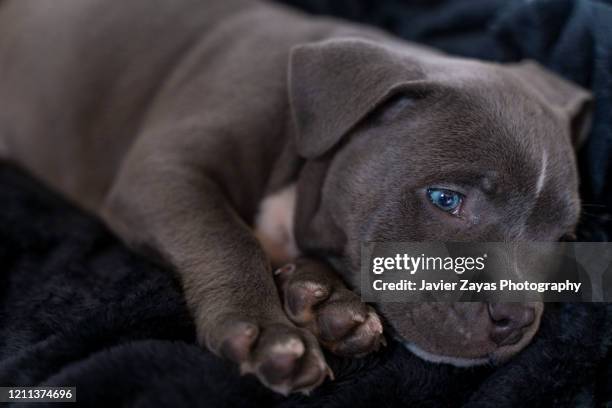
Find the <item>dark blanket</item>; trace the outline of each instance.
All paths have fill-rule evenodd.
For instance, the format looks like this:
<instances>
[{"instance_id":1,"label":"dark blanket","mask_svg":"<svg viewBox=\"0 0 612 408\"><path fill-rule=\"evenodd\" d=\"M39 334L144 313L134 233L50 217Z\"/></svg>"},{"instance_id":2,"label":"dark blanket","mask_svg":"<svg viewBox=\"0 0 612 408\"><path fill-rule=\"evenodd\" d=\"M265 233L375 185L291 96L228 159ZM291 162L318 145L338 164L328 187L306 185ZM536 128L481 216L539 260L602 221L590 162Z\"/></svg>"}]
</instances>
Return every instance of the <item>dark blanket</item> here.
<instances>
[{"instance_id":1,"label":"dark blanket","mask_svg":"<svg viewBox=\"0 0 612 408\"><path fill-rule=\"evenodd\" d=\"M500 368L461 369L423 362L394 342L379 355L359 360L329 359L337 379L326 384L309 397L294 396L286 400L266 390L250 377L240 378L235 368L194 345L194 331L177 283L172 274L131 253L94 218L79 211L16 169L0 166L0 318L0 385L68 385L77 387L77 399L82 404L102 407L119 406L238 406L369 407L376 403L386 406L458 406L468 402L473 406L512 406L573 405L576 398L593 403L612 399L611 362L607 348L612 338L612 309L606 305L584 304L549 305L538 339L509 364Z\"/></svg>"},{"instance_id":2,"label":"dark blanket","mask_svg":"<svg viewBox=\"0 0 612 408\"><path fill-rule=\"evenodd\" d=\"M287 400L267 391L252 378L238 376L236 369L194 345L193 327L172 274L125 249L96 219L79 211L11 167L0 167L0 385L76 385L79 404L94 406L282 406L456 406L596 406L612 400L612 307L602 304L548 305L541 331L532 345L506 366L463 369L423 362L395 343L376 356L355 361L329 358L338 379L326 384L309 397L295 395ZM397 1L313 0L314 11L333 13L383 25L401 35L420 40L462 54L505 61L529 55L596 91L598 109L591 139L581 155L584 193L590 205L580 235L587 240L606 239L612 232L603 204L610 204L610 175L611 117L610 113L612 8L593 1L535 1L530 3L489 0L421 1L402 5Z\"/></svg>"}]
</instances>

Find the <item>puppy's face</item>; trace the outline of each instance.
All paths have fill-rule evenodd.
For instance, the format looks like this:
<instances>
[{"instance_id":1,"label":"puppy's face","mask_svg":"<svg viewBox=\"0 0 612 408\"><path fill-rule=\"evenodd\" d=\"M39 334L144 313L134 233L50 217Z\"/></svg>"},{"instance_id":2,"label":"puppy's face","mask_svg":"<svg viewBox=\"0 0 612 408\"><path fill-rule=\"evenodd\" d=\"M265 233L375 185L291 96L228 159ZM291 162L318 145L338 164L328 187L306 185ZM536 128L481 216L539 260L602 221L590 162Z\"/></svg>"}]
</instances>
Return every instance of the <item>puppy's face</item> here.
<instances>
[{"instance_id":1,"label":"puppy's face","mask_svg":"<svg viewBox=\"0 0 612 408\"><path fill-rule=\"evenodd\" d=\"M352 274L346 276L357 284L362 241L556 241L573 232L579 216L578 182L573 143L583 131L588 94L531 64L503 66L416 53L394 46L389 48L357 40L339 40L313 46L294 57L306 66L295 67L292 79L305 81L318 69L318 81L326 83L323 95L342 82L330 103L321 100L305 109L300 98L319 98L299 93L303 85L293 85L292 95L303 155L311 159L306 165L304 177L319 180L320 193L298 190L297 236L303 249L326 252ZM543 304L431 304L385 303L378 307L393 328L414 352L427 359L465 365L506 360L528 344L538 329ZM325 68L326 51L333 47L334 65ZM332 74L334 86L324 78ZM301 197L315 196L309 203ZM316 121L329 121L317 127ZM307 66L313 59L317 67Z\"/></svg>"}]
</instances>

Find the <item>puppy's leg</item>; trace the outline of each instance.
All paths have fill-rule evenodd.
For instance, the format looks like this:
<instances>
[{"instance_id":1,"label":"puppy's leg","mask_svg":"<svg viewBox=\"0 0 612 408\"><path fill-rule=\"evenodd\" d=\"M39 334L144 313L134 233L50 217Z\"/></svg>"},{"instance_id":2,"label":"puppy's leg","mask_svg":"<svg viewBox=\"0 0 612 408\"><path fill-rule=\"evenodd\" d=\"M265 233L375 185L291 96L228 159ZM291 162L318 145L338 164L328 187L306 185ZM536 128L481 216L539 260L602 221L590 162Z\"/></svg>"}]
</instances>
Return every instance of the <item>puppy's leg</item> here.
<instances>
[{"instance_id":1,"label":"puppy's leg","mask_svg":"<svg viewBox=\"0 0 612 408\"><path fill-rule=\"evenodd\" d=\"M173 156L159 148L136 146L127 159L106 201L102 214L108 224L128 242L153 246L178 272L182 281L188 305L195 319L199 341L213 351L238 363L243 373L252 373L273 390L285 394L294 391L308 391L322 382L329 371L315 337L306 330L295 327L287 318L282 308L268 260L249 228L233 210L221 189L203 171L178 155Z\"/></svg>"},{"instance_id":2,"label":"puppy's leg","mask_svg":"<svg viewBox=\"0 0 612 408\"><path fill-rule=\"evenodd\" d=\"M315 260L303 258L292 264L286 265L275 272L276 281L283 300L285 311L291 320L297 325L305 328L315 335L321 344L330 351L337 355L359 357L376 350L385 343L381 321L372 307L361 302L359 296L348 289L337 274L327 265Z\"/></svg>"}]
</instances>

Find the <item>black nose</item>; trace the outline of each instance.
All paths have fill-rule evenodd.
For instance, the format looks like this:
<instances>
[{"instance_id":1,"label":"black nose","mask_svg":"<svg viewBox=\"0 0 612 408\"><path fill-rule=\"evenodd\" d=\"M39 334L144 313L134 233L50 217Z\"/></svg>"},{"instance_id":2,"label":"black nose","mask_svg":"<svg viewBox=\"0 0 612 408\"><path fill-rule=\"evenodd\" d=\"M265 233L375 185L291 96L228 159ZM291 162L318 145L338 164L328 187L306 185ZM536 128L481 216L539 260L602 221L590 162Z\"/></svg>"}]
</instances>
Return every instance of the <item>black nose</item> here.
<instances>
[{"instance_id":1,"label":"black nose","mask_svg":"<svg viewBox=\"0 0 612 408\"><path fill-rule=\"evenodd\" d=\"M515 344L522 338L523 332L523 328L530 326L535 320L535 313L532 307L519 303L488 303L488 311L493 323L493 327L490 334L490 338L499 346L505 346Z\"/></svg>"}]
</instances>

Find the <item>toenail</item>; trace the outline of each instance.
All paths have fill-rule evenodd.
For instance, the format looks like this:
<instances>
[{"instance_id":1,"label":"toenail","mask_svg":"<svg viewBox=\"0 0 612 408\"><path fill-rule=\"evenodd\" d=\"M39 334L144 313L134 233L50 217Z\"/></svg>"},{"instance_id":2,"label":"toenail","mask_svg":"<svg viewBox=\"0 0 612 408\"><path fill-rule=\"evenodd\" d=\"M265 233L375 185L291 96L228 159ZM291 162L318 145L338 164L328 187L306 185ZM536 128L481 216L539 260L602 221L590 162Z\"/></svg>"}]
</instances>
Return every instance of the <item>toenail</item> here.
<instances>
[{"instance_id":1,"label":"toenail","mask_svg":"<svg viewBox=\"0 0 612 408\"><path fill-rule=\"evenodd\" d=\"M353 317L353 321L357 322L358 323L364 323L366 320L367 319L363 316L359 314L355 314Z\"/></svg>"},{"instance_id":2,"label":"toenail","mask_svg":"<svg viewBox=\"0 0 612 408\"><path fill-rule=\"evenodd\" d=\"M277 275L285 273L290 273L294 271L295 269L295 264L287 264L282 267L278 269L274 272L274 275Z\"/></svg>"},{"instance_id":3,"label":"toenail","mask_svg":"<svg viewBox=\"0 0 612 408\"><path fill-rule=\"evenodd\" d=\"M312 294L317 298L322 298L325 294L323 290L319 289L318 290L314 290L316 291Z\"/></svg>"},{"instance_id":4,"label":"toenail","mask_svg":"<svg viewBox=\"0 0 612 408\"><path fill-rule=\"evenodd\" d=\"M244 332L244 335L248 337L253 337L256 333L256 331L254 327L247 327Z\"/></svg>"},{"instance_id":5,"label":"toenail","mask_svg":"<svg viewBox=\"0 0 612 408\"><path fill-rule=\"evenodd\" d=\"M329 380L333 381L335 380L335 376L332 370L329 366L326 365L326 370L327 376L331 379Z\"/></svg>"}]
</instances>

